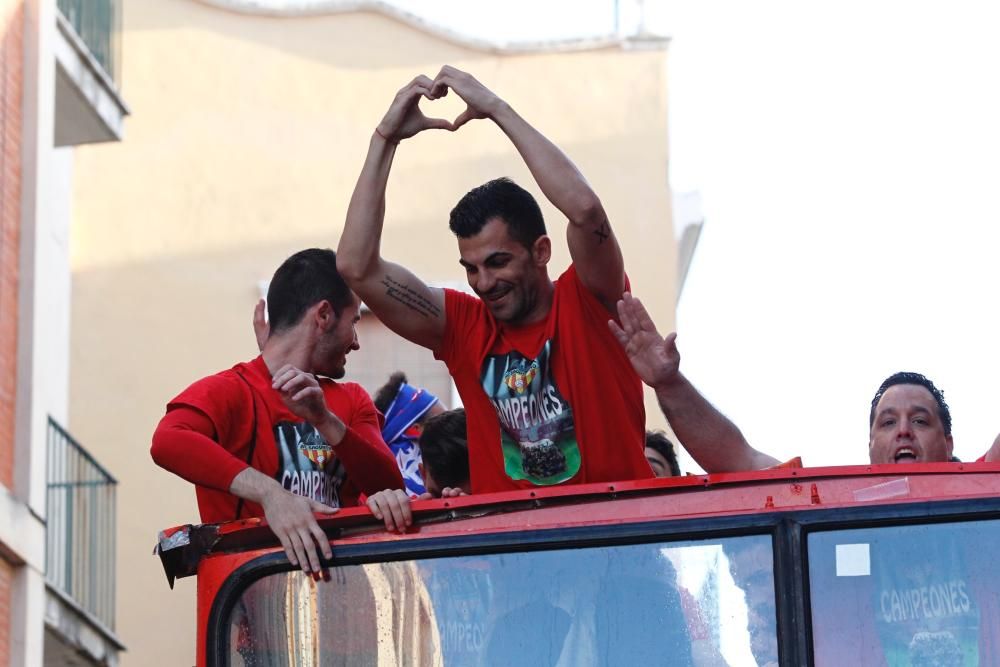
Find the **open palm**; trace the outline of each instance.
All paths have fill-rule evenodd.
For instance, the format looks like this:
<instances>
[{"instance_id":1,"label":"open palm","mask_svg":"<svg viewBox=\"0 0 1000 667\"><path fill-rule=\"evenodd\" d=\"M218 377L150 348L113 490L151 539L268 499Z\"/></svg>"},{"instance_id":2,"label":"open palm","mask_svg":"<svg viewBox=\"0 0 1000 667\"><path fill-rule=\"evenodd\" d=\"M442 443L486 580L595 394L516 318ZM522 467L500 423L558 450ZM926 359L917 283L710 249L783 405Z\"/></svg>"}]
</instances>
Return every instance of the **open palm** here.
<instances>
[{"instance_id":1,"label":"open palm","mask_svg":"<svg viewBox=\"0 0 1000 667\"><path fill-rule=\"evenodd\" d=\"M640 300L626 292L617 304L620 324L609 320L609 326L617 339L624 349L638 375L646 384L655 387L672 382L677 377L679 366L680 356L675 343L676 333L672 333L665 337L661 337L648 313Z\"/></svg>"}]
</instances>

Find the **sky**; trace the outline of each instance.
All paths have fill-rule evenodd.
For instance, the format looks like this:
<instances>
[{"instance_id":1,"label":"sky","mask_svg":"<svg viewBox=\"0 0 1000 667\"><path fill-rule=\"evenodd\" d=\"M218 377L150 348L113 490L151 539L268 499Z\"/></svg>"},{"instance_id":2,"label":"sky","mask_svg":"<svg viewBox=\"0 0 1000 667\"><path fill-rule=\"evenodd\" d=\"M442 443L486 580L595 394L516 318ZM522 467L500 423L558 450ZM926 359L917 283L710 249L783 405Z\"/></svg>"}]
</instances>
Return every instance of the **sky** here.
<instances>
[{"instance_id":1,"label":"sky","mask_svg":"<svg viewBox=\"0 0 1000 667\"><path fill-rule=\"evenodd\" d=\"M988 2L857 2L646 0L646 28L672 38L668 54L671 185L675 192L699 192L705 225L678 308L678 340L685 374L740 427L754 446L784 460L800 454L808 466L865 463L870 399L883 379L897 370L923 371L943 390L952 410L956 455L967 461L980 457L1000 431L998 335L1000 208L1000 41L995 38L1000 12ZM624 30L634 26L639 14L635 0L470 2L394 0L394 4L472 34L500 40L531 40L606 34L614 29L616 4Z\"/></svg>"}]
</instances>

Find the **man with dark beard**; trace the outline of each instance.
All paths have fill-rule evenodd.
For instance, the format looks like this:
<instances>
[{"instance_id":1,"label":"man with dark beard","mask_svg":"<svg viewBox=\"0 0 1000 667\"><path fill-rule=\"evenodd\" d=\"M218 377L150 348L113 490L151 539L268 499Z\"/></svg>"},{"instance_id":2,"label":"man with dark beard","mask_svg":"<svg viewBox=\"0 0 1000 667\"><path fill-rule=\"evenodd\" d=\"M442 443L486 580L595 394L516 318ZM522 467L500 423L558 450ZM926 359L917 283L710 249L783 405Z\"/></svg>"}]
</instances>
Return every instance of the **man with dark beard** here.
<instances>
[{"instance_id":1,"label":"man with dark beard","mask_svg":"<svg viewBox=\"0 0 1000 667\"><path fill-rule=\"evenodd\" d=\"M622 254L601 201L568 157L496 95L469 74L447 66L433 80L421 75L401 89L372 135L368 154L352 198L337 254L341 274L381 321L398 334L428 349L447 364L468 413L468 441L472 490L477 493L510 490L556 484L622 480L653 477L643 452L645 418L640 380L605 325L627 286ZM572 265L554 282L547 271L552 249L540 208L531 194L505 177L493 180L468 192L450 213L450 227L458 239L459 261L477 298L458 291L432 288L403 267L380 256L386 188L394 154L401 142L427 129L456 130L473 119L490 119L505 133L520 154L542 192L568 219L567 236ZM420 98L438 99L454 91L469 107L453 121L425 117L418 105Z\"/></svg>"},{"instance_id":2,"label":"man with dark beard","mask_svg":"<svg viewBox=\"0 0 1000 667\"><path fill-rule=\"evenodd\" d=\"M312 513L334 513L338 507L357 504L360 493L373 493L388 488L402 488L403 483L396 463L380 435L378 414L368 394L357 384L334 382L345 374L346 355L359 348L355 329L361 304L336 271L336 256L332 250L311 249L292 254L277 270L268 289L270 330L259 357L197 381L167 404L167 412L154 432L151 453L157 464L195 484L202 521L206 524L263 515L284 548L290 562L308 572L320 572L319 553L331 558L329 542Z\"/></svg>"}]
</instances>

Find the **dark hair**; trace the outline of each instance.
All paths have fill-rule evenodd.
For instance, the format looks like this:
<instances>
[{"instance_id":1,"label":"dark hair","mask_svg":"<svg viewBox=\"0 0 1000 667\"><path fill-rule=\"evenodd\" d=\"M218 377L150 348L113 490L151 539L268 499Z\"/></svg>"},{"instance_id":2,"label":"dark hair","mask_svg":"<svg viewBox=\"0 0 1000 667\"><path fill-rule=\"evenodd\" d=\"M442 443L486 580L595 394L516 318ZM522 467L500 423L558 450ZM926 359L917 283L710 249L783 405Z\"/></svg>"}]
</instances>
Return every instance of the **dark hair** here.
<instances>
[{"instance_id":1,"label":"dark hair","mask_svg":"<svg viewBox=\"0 0 1000 667\"><path fill-rule=\"evenodd\" d=\"M390 375L388 382L376 391L373 401L376 408L384 415L397 396L402 385L408 383L406 375L402 371L398 371Z\"/></svg>"},{"instance_id":2,"label":"dark hair","mask_svg":"<svg viewBox=\"0 0 1000 667\"><path fill-rule=\"evenodd\" d=\"M663 431L647 431L645 439L645 447L651 448L658 452L667 461L671 476L680 476L681 473L672 442L668 439Z\"/></svg>"},{"instance_id":3,"label":"dark hair","mask_svg":"<svg viewBox=\"0 0 1000 667\"><path fill-rule=\"evenodd\" d=\"M466 424L466 414L464 408L457 408L432 417L425 422L419 441L422 459L426 470L441 487L459 487L469 481L470 477Z\"/></svg>"},{"instance_id":4,"label":"dark hair","mask_svg":"<svg viewBox=\"0 0 1000 667\"><path fill-rule=\"evenodd\" d=\"M525 247L530 249L535 241L541 236L546 234L545 224L540 207L532 195L508 178L503 177L488 182L469 191L451 211L449 225L452 232L459 238L469 238L478 234L489 221L495 218L501 218L507 225L511 237Z\"/></svg>"},{"instance_id":5,"label":"dark hair","mask_svg":"<svg viewBox=\"0 0 1000 667\"><path fill-rule=\"evenodd\" d=\"M877 405L887 389L896 385L918 385L928 390L937 403L939 417L942 423L945 436L951 436L952 421L949 408L946 402L942 391L937 388L932 381L920 373L910 372L898 372L885 379L878 389L871 403L869 426L873 426L876 414Z\"/></svg>"},{"instance_id":6,"label":"dark hair","mask_svg":"<svg viewBox=\"0 0 1000 667\"><path fill-rule=\"evenodd\" d=\"M337 270L335 252L329 249L312 248L297 252L284 261L271 279L267 296L268 317L271 333L283 331L297 324L309 308L324 299L329 302L337 315L352 301L353 294Z\"/></svg>"}]
</instances>

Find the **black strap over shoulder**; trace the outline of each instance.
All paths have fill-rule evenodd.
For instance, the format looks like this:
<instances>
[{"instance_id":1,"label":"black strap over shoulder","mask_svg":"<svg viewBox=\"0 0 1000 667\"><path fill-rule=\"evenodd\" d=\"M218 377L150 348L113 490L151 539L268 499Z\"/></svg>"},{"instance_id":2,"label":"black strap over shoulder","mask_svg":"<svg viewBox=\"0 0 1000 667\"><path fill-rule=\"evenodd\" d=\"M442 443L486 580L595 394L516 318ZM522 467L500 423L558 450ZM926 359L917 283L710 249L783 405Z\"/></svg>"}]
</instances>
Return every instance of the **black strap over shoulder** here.
<instances>
[{"instance_id":1,"label":"black strap over shoulder","mask_svg":"<svg viewBox=\"0 0 1000 667\"><path fill-rule=\"evenodd\" d=\"M256 440L257 430L257 422L256 393L249 382L240 371L236 370L237 376L246 384L251 396L252 412L252 426L248 453L246 463L251 465L257 442ZM234 520L238 520L242 512L244 504L243 498L239 498L236 508Z\"/></svg>"}]
</instances>

